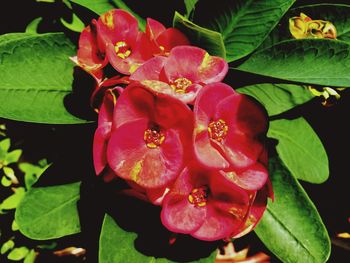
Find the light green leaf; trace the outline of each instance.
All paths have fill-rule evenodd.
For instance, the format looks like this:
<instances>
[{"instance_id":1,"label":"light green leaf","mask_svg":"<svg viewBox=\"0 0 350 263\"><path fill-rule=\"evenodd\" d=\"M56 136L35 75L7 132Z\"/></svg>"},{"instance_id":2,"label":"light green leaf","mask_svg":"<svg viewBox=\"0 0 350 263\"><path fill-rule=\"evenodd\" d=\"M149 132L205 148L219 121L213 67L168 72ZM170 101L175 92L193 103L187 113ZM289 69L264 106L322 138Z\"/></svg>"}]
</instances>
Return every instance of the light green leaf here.
<instances>
[{"instance_id":1,"label":"light green leaf","mask_svg":"<svg viewBox=\"0 0 350 263\"><path fill-rule=\"evenodd\" d=\"M227 53L226 54L227 61L230 62L241 58L253 52L264 40L276 25L288 9L289 9L296 0L277 0L273 1L269 0L222 0L217 2L207 1L199 1L196 6L196 12L193 20L200 25L210 29L221 33L224 41Z\"/></svg>"},{"instance_id":2,"label":"light green leaf","mask_svg":"<svg viewBox=\"0 0 350 263\"><path fill-rule=\"evenodd\" d=\"M186 18L189 18L193 12L195 8L195 6L199 0L184 0L184 2L186 10Z\"/></svg>"},{"instance_id":3,"label":"light green leaf","mask_svg":"<svg viewBox=\"0 0 350 263\"><path fill-rule=\"evenodd\" d=\"M32 249L27 255L24 260L23 263L34 263L36 258L36 254L34 249Z\"/></svg>"},{"instance_id":4,"label":"light green leaf","mask_svg":"<svg viewBox=\"0 0 350 263\"><path fill-rule=\"evenodd\" d=\"M34 34L38 33L38 27L43 18L41 17L37 17L28 24L25 30L25 33L30 33Z\"/></svg>"},{"instance_id":5,"label":"light green leaf","mask_svg":"<svg viewBox=\"0 0 350 263\"><path fill-rule=\"evenodd\" d=\"M163 258L157 258L150 256L143 255L134 248L134 242L138 234L134 233L125 231L119 227L112 217L106 214L103 223L100 236L99 251L99 263L106 263L125 262L126 257L129 262L157 263L161 263L174 262ZM211 263L215 261L216 251L213 252L210 257L196 261L194 262L203 263Z\"/></svg>"},{"instance_id":6,"label":"light green leaf","mask_svg":"<svg viewBox=\"0 0 350 263\"><path fill-rule=\"evenodd\" d=\"M329 175L328 160L327 154L318 136L304 118L301 117L293 120L284 119L271 121L268 136L278 140L277 149L279 156L288 169L296 178L312 183L322 183L327 180Z\"/></svg>"},{"instance_id":7,"label":"light green leaf","mask_svg":"<svg viewBox=\"0 0 350 263\"><path fill-rule=\"evenodd\" d=\"M21 156L22 152L22 150L21 149L17 149L12 151L8 153L7 153L6 157L5 155L4 165L9 165L9 164L17 162Z\"/></svg>"},{"instance_id":8,"label":"light green leaf","mask_svg":"<svg viewBox=\"0 0 350 263\"><path fill-rule=\"evenodd\" d=\"M254 53L251 57L238 67L238 69L248 72L265 76L277 78L292 81L326 86L343 87L350 86L350 58L349 60L350 45L342 41L319 39L305 39L301 40L288 40L275 45L270 48Z\"/></svg>"},{"instance_id":9,"label":"light green leaf","mask_svg":"<svg viewBox=\"0 0 350 263\"><path fill-rule=\"evenodd\" d=\"M314 205L296 179L294 179L278 160L271 160L270 165L270 177L272 181L275 197L275 201L269 203L262 219L256 228L255 231L258 236L271 252L272 252L282 261L288 263L306 262L311 263L322 263L326 262L330 254L330 240L326 229Z\"/></svg>"},{"instance_id":10,"label":"light green leaf","mask_svg":"<svg viewBox=\"0 0 350 263\"><path fill-rule=\"evenodd\" d=\"M13 240L11 239L9 240L3 244L0 251L2 255L6 253L10 250L14 248L15 244Z\"/></svg>"},{"instance_id":11,"label":"light green leaf","mask_svg":"<svg viewBox=\"0 0 350 263\"><path fill-rule=\"evenodd\" d=\"M22 246L23 247L15 248L9 253L8 258L9 259L14 261L18 261L23 259L28 255L29 251L30 250L26 247Z\"/></svg>"},{"instance_id":12,"label":"light green leaf","mask_svg":"<svg viewBox=\"0 0 350 263\"><path fill-rule=\"evenodd\" d=\"M74 14L72 14L72 21L68 22L63 18L60 19L61 23L67 28L75 32L80 32L84 29L85 25L84 24L79 18L79 17Z\"/></svg>"},{"instance_id":13,"label":"light green leaf","mask_svg":"<svg viewBox=\"0 0 350 263\"><path fill-rule=\"evenodd\" d=\"M32 188L26 193L25 197L16 210L15 219L19 227L20 232L31 239L44 240L62 237L68 235L80 232L80 223L77 208L77 201L79 200L80 192L80 183L71 183L73 184L45 187Z\"/></svg>"},{"instance_id":14,"label":"light green leaf","mask_svg":"<svg viewBox=\"0 0 350 263\"><path fill-rule=\"evenodd\" d=\"M11 143L10 138L7 138L1 141L0 142L0 152L4 155L3 157L1 156L3 159L5 155L8 151L10 147Z\"/></svg>"},{"instance_id":15,"label":"light green leaf","mask_svg":"<svg viewBox=\"0 0 350 263\"><path fill-rule=\"evenodd\" d=\"M25 194L25 190L23 187L19 187L17 188L13 188L14 190L14 194L13 194L4 200L2 202L0 205L0 211L4 211L8 210L15 209L23 198Z\"/></svg>"},{"instance_id":16,"label":"light green leaf","mask_svg":"<svg viewBox=\"0 0 350 263\"><path fill-rule=\"evenodd\" d=\"M72 91L73 73L74 64L70 61L69 56L75 55L75 46L61 33L35 34L29 34L23 33L22 35L16 34L12 34L0 36L0 116L5 118L23 121L58 124L86 123L86 120L82 120L68 113L64 104L64 98Z\"/></svg>"},{"instance_id":17,"label":"light green leaf","mask_svg":"<svg viewBox=\"0 0 350 263\"><path fill-rule=\"evenodd\" d=\"M24 173L24 177L26 189L30 189L35 182L39 179L42 174L49 166L50 165L45 164L44 166L40 166L34 165L30 163L20 163L19 165L19 169Z\"/></svg>"},{"instance_id":18,"label":"light green leaf","mask_svg":"<svg viewBox=\"0 0 350 263\"><path fill-rule=\"evenodd\" d=\"M15 174L13 169L9 167L4 167L3 169L4 173L6 176L6 177L10 179L12 183L16 184L20 183L19 182L16 176L15 175Z\"/></svg>"},{"instance_id":19,"label":"light green leaf","mask_svg":"<svg viewBox=\"0 0 350 263\"><path fill-rule=\"evenodd\" d=\"M188 20L188 19L181 15L177 12L175 13L173 21L173 26L178 29L187 36L192 44L196 46L200 47L206 50L209 54L225 58L226 52L222 37L220 33L201 27Z\"/></svg>"},{"instance_id":20,"label":"light green leaf","mask_svg":"<svg viewBox=\"0 0 350 263\"><path fill-rule=\"evenodd\" d=\"M13 220L11 225L11 229L12 231L16 231L19 230L18 226L15 220Z\"/></svg>"},{"instance_id":21,"label":"light green leaf","mask_svg":"<svg viewBox=\"0 0 350 263\"><path fill-rule=\"evenodd\" d=\"M248 95L253 97L261 103L265 108L270 116L276 115L282 113L291 109L297 106L305 103L309 101L314 97L310 91L304 86L287 84L259 84L248 86L243 87L236 90L237 92Z\"/></svg>"},{"instance_id":22,"label":"light green leaf","mask_svg":"<svg viewBox=\"0 0 350 263\"><path fill-rule=\"evenodd\" d=\"M125 2L126 1L118 0L69 0L72 2L78 4L87 8L99 15L100 15L112 9L118 8L127 11L133 15L138 20L140 29L144 31L145 31L146 24L146 20L131 10Z\"/></svg>"},{"instance_id":23,"label":"light green leaf","mask_svg":"<svg viewBox=\"0 0 350 263\"><path fill-rule=\"evenodd\" d=\"M12 181L5 176L2 176L1 180L1 184L5 187L9 187L12 183Z\"/></svg>"}]
</instances>

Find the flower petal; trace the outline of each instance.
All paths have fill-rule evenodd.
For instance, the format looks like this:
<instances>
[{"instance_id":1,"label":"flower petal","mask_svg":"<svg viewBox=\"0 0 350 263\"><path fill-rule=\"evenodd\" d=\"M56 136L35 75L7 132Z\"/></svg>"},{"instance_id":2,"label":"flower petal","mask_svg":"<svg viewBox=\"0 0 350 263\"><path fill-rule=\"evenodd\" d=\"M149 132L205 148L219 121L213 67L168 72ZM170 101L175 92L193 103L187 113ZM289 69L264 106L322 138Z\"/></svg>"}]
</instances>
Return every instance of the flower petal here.
<instances>
[{"instance_id":1,"label":"flower petal","mask_svg":"<svg viewBox=\"0 0 350 263\"><path fill-rule=\"evenodd\" d=\"M164 49L163 52L168 53L175 47L178 46L186 45L190 45L190 43L188 39L183 33L178 30L174 28L168 28L160 34L159 35L156 39L158 45Z\"/></svg>"},{"instance_id":2,"label":"flower petal","mask_svg":"<svg viewBox=\"0 0 350 263\"><path fill-rule=\"evenodd\" d=\"M222 58L210 56L206 51L200 48L192 46L179 46L172 49L165 65L164 66L165 73L169 81L172 82L179 78L186 78L193 83L203 83L208 84L208 83L221 81L225 76L228 70L228 64Z\"/></svg>"},{"instance_id":3,"label":"flower petal","mask_svg":"<svg viewBox=\"0 0 350 263\"><path fill-rule=\"evenodd\" d=\"M99 126L95 132L94 136L93 147L93 159L95 171L96 175L99 175L103 170L107 164L107 156L106 158L107 144L110 136L111 128L111 123L106 123L104 124Z\"/></svg>"},{"instance_id":4,"label":"flower petal","mask_svg":"<svg viewBox=\"0 0 350 263\"><path fill-rule=\"evenodd\" d=\"M206 217L206 213L207 207L196 207L189 202L187 196L185 196L174 194L168 194L163 201L163 205L161 213L161 218L163 225L171 231L176 233L180 233L187 234L192 233L198 229L203 223Z\"/></svg>"},{"instance_id":5,"label":"flower petal","mask_svg":"<svg viewBox=\"0 0 350 263\"><path fill-rule=\"evenodd\" d=\"M124 179L132 181L145 188L158 188L166 185L170 183L176 178L179 173L183 163L183 148L177 132L170 130L165 130L165 140L159 147L152 149L147 147L144 138L144 131L148 128L149 120L145 119L140 119L135 121L124 124L112 132L107 151L107 155L108 163L115 173Z\"/></svg>"},{"instance_id":6,"label":"flower petal","mask_svg":"<svg viewBox=\"0 0 350 263\"><path fill-rule=\"evenodd\" d=\"M130 80L144 81L145 80L159 80L159 77L162 69L166 60L166 58L161 56L157 56L145 62L142 66L141 66L130 76Z\"/></svg>"},{"instance_id":7,"label":"flower petal","mask_svg":"<svg viewBox=\"0 0 350 263\"><path fill-rule=\"evenodd\" d=\"M166 30L165 26L161 23L160 22L155 20L151 18L147 18L146 30L146 34L151 40L155 40L160 34Z\"/></svg>"}]
</instances>

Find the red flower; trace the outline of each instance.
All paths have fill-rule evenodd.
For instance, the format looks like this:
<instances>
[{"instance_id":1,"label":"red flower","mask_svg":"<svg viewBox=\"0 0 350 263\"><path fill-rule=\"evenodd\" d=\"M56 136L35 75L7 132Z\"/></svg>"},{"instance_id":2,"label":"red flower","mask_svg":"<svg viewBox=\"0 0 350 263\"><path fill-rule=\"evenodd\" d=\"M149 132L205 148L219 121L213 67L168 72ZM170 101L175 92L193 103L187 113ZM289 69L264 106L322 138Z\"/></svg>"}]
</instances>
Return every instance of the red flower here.
<instances>
[{"instance_id":1,"label":"red flower","mask_svg":"<svg viewBox=\"0 0 350 263\"><path fill-rule=\"evenodd\" d=\"M165 56L169 55L170 50L176 46L185 45L189 45L190 43L186 36L178 30L174 28L170 28L166 29L163 24L151 18L147 18L146 34L151 41L155 44L155 48L154 55L165 55Z\"/></svg>"},{"instance_id":2,"label":"red flower","mask_svg":"<svg viewBox=\"0 0 350 263\"><path fill-rule=\"evenodd\" d=\"M212 171L186 167L176 181L173 187L164 199L161 214L162 223L171 231L178 233L189 234L198 239L210 241L228 238L240 233L245 229L246 218L250 210L250 204L256 193L243 190L228 180L217 171L213 170Z\"/></svg>"},{"instance_id":3,"label":"red flower","mask_svg":"<svg viewBox=\"0 0 350 263\"><path fill-rule=\"evenodd\" d=\"M210 84L201 89L194 106L195 125L194 132L194 142L195 154L200 163L210 168L222 169L234 171L238 176L236 181L242 186L248 183L253 184L246 188L257 187L261 187L260 181L267 176L266 170L260 165L256 163L264 148L261 139L263 139L267 130L267 116L264 110L256 103L247 96L237 93L228 85L221 83ZM255 181L258 185L254 184L254 177L258 175L259 179ZM244 170L248 168L252 169L248 173ZM243 178L248 180L239 182ZM249 174L254 170L254 174Z\"/></svg>"},{"instance_id":4,"label":"red flower","mask_svg":"<svg viewBox=\"0 0 350 263\"><path fill-rule=\"evenodd\" d=\"M170 52L169 57L156 56L145 63L136 71L130 77L131 80L143 81L146 80L154 80L163 81L169 85L164 85L162 89L157 89L157 92L168 94L181 100L186 103L192 103L201 87L206 84L221 81L225 76L228 70L228 64L222 58L211 56L204 50L197 47L189 46L179 46L173 48Z\"/></svg>"},{"instance_id":5,"label":"red flower","mask_svg":"<svg viewBox=\"0 0 350 263\"><path fill-rule=\"evenodd\" d=\"M134 72L140 65L153 56L152 51L152 42L147 37L145 33L139 31L137 19L128 12L118 9L114 9L100 16L97 23L98 33L101 38L102 43L105 45L107 57L110 64L119 72L128 75Z\"/></svg>"},{"instance_id":6,"label":"red flower","mask_svg":"<svg viewBox=\"0 0 350 263\"><path fill-rule=\"evenodd\" d=\"M111 132L112 123L113 117L113 113L116 102L118 96L122 93L123 89L116 87L117 88L107 90L105 94L104 98L99 111L98 123L98 127L95 132L93 146L93 159L95 171L96 175L100 175L104 171L107 166L107 147ZM110 172L109 175L110 178Z\"/></svg>"},{"instance_id":7,"label":"red flower","mask_svg":"<svg viewBox=\"0 0 350 263\"><path fill-rule=\"evenodd\" d=\"M179 101L166 95L156 95L147 88L139 83L135 83L128 86L118 100L113 116L113 122L111 136L108 144L107 153L107 157L109 165L118 176L128 181L130 181L145 189L154 189L166 187L175 180L182 168L186 159L184 151L191 152L191 147L187 148L190 143L190 139L193 128L193 114L187 106Z\"/></svg>"},{"instance_id":8,"label":"red flower","mask_svg":"<svg viewBox=\"0 0 350 263\"><path fill-rule=\"evenodd\" d=\"M96 20L92 20L91 26L87 26L82 32L79 39L79 46L77 56L71 58L75 63L86 71L93 76L96 80L98 82L102 81L103 77L103 73L102 69L105 67L108 62L107 58L105 56L105 51L104 46L98 46L98 38L96 30Z\"/></svg>"}]
</instances>

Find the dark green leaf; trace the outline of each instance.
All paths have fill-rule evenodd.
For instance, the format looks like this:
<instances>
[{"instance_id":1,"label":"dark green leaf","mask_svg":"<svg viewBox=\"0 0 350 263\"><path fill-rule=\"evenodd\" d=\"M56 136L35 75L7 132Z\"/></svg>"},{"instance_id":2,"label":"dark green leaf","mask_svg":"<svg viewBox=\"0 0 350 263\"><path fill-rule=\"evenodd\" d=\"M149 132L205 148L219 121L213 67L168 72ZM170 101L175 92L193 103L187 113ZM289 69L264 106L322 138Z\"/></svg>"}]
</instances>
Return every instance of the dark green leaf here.
<instances>
[{"instance_id":1,"label":"dark green leaf","mask_svg":"<svg viewBox=\"0 0 350 263\"><path fill-rule=\"evenodd\" d=\"M328 160L327 154L320 139L304 118L300 117L300 118L292 120L281 119L270 122L270 127L267 135L278 140L277 149L279 156L288 169L296 178L313 183L321 183L327 180L329 175Z\"/></svg>"},{"instance_id":2,"label":"dark green leaf","mask_svg":"<svg viewBox=\"0 0 350 263\"><path fill-rule=\"evenodd\" d=\"M5 118L23 121L45 123L62 124L83 123L87 120L81 120L68 113L65 108L64 101L64 97L70 93L72 89L73 73L74 64L70 61L69 56L75 55L75 46L61 33L53 33L36 35L23 33L22 35L14 34L0 36L0 70L1 74L0 81L0 116Z\"/></svg>"},{"instance_id":3,"label":"dark green leaf","mask_svg":"<svg viewBox=\"0 0 350 263\"><path fill-rule=\"evenodd\" d=\"M144 31L146 26L146 20L141 17L137 14L131 10L125 2L121 0L69 0L72 2L78 4L87 8L91 10L97 14L100 15L112 9L118 8L127 11L133 15L138 20L140 29Z\"/></svg>"},{"instance_id":4,"label":"dark green leaf","mask_svg":"<svg viewBox=\"0 0 350 263\"><path fill-rule=\"evenodd\" d=\"M22 234L32 239L43 240L56 238L80 232L80 224L77 206L80 194L80 183L74 183L65 185L45 187L31 188L27 193L22 201L16 210L15 219Z\"/></svg>"},{"instance_id":5,"label":"dark green leaf","mask_svg":"<svg viewBox=\"0 0 350 263\"><path fill-rule=\"evenodd\" d=\"M221 34L217 32L201 27L193 23L177 12L175 12L173 22L173 26L178 29L182 32L188 37L192 44L202 48L206 50L209 54L225 58L226 51Z\"/></svg>"},{"instance_id":6,"label":"dark green leaf","mask_svg":"<svg viewBox=\"0 0 350 263\"><path fill-rule=\"evenodd\" d=\"M251 53L258 47L277 24L282 17L296 0L277 0L273 1L269 0L222 0L217 2L207 1L209 2L201 1L197 3L194 21L202 26L221 33L224 41L227 53L226 54L227 61L230 62L241 58Z\"/></svg>"},{"instance_id":7,"label":"dark green leaf","mask_svg":"<svg viewBox=\"0 0 350 263\"><path fill-rule=\"evenodd\" d=\"M144 255L137 251L134 246L134 242L138 235L135 233L125 231L119 227L112 217L106 214L104 220L101 231L99 249L99 263L106 263L125 262L126 257L129 262L156 263L161 263L174 262L163 258L157 258L149 256ZM210 263L214 262L216 254L216 250L210 257L194 262L203 263Z\"/></svg>"},{"instance_id":8,"label":"dark green leaf","mask_svg":"<svg viewBox=\"0 0 350 263\"><path fill-rule=\"evenodd\" d=\"M26 247L22 246L23 247L15 248L9 253L8 258L9 259L14 261L18 261L23 259L28 255L29 251L30 250Z\"/></svg>"},{"instance_id":9,"label":"dark green leaf","mask_svg":"<svg viewBox=\"0 0 350 263\"><path fill-rule=\"evenodd\" d=\"M270 165L270 173L275 195L275 201L269 203L262 219L255 230L258 236L268 248L279 258L285 263L294 262L322 263L326 262L330 254L330 240L326 229L315 207L301 186L277 160L271 160Z\"/></svg>"},{"instance_id":10,"label":"dark green leaf","mask_svg":"<svg viewBox=\"0 0 350 263\"><path fill-rule=\"evenodd\" d=\"M265 108L270 116L279 114L289 110L297 106L305 103L310 100L314 97L310 91L304 86L285 84L257 84L255 85L247 86L237 89L237 92L249 95L253 97L259 101Z\"/></svg>"},{"instance_id":11,"label":"dark green leaf","mask_svg":"<svg viewBox=\"0 0 350 263\"><path fill-rule=\"evenodd\" d=\"M184 2L186 10L186 17L189 18L193 12L195 8L196 3L200 0L184 0Z\"/></svg>"},{"instance_id":12,"label":"dark green leaf","mask_svg":"<svg viewBox=\"0 0 350 263\"><path fill-rule=\"evenodd\" d=\"M248 72L270 77L299 82L328 86L345 87L350 86L350 58L349 60L350 45L342 41L319 39L304 39L302 40L291 40L282 42L264 50L255 53L246 61L237 68L239 69Z\"/></svg>"}]
</instances>

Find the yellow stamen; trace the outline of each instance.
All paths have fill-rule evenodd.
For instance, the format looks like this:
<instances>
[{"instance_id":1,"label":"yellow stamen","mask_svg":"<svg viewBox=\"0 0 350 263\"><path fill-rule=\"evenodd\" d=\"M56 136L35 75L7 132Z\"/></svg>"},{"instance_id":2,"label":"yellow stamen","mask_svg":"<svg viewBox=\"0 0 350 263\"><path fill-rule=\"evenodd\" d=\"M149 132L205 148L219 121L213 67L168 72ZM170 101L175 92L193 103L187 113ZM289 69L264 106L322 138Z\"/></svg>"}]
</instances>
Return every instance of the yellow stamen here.
<instances>
[{"instance_id":1,"label":"yellow stamen","mask_svg":"<svg viewBox=\"0 0 350 263\"><path fill-rule=\"evenodd\" d=\"M228 127L225 121L221 119L218 119L220 120L210 122L210 123L208 126L208 131L210 138L219 142L221 142L226 136L228 131Z\"/></svg>"},{"instance_id":2,"label":"yellow stamen","mask_svg":"<svg viewBox=\"0 0 350 263\"><path fill-rule=\"evenodd\" d=\"M182 94L186 93L186 89L192 84L192 81L186 78L182 77L181 77L179 78L178 78L170 84L170 85L175 92L178 93Z\"/></svg>"},{"instance_id":3,"label":"yellow stamen","mask_svg":"<svg viewBox=\"0 0 350 263\"><path fill-rule=\"evenodd\" d=\"M153 149L158 147L163 143L165 139L165 135L160 131L156 128L151 128L144 131L144 140L148 148L149 148Z\"/></svg>"},{"instance_id":4,"label":"yellow stamen","mask_svg":"<svg viewBox=\"0 0 350 263\"><path fill-rule=\"evenodd\" d=\"M195 206L196 207L201 207L206 206L207 202L208 194L208 188L206 187L201 187L199 188L194 188L191 192L188 197L189 202Z\"/></svg>"},{"instance_id":5,"label":"yellow stamen","mask_svg":"<svg viewBox=\"0 0 350 263\"><path fill-rule=\"evenodd\" d=\"M122 59L124 59L130 56L131 52L131 50L127 43L123 41L120 41L116 43L114 49L115 47L115 52L118 54L116 55Z\"/></svg>"}]
</instances>

